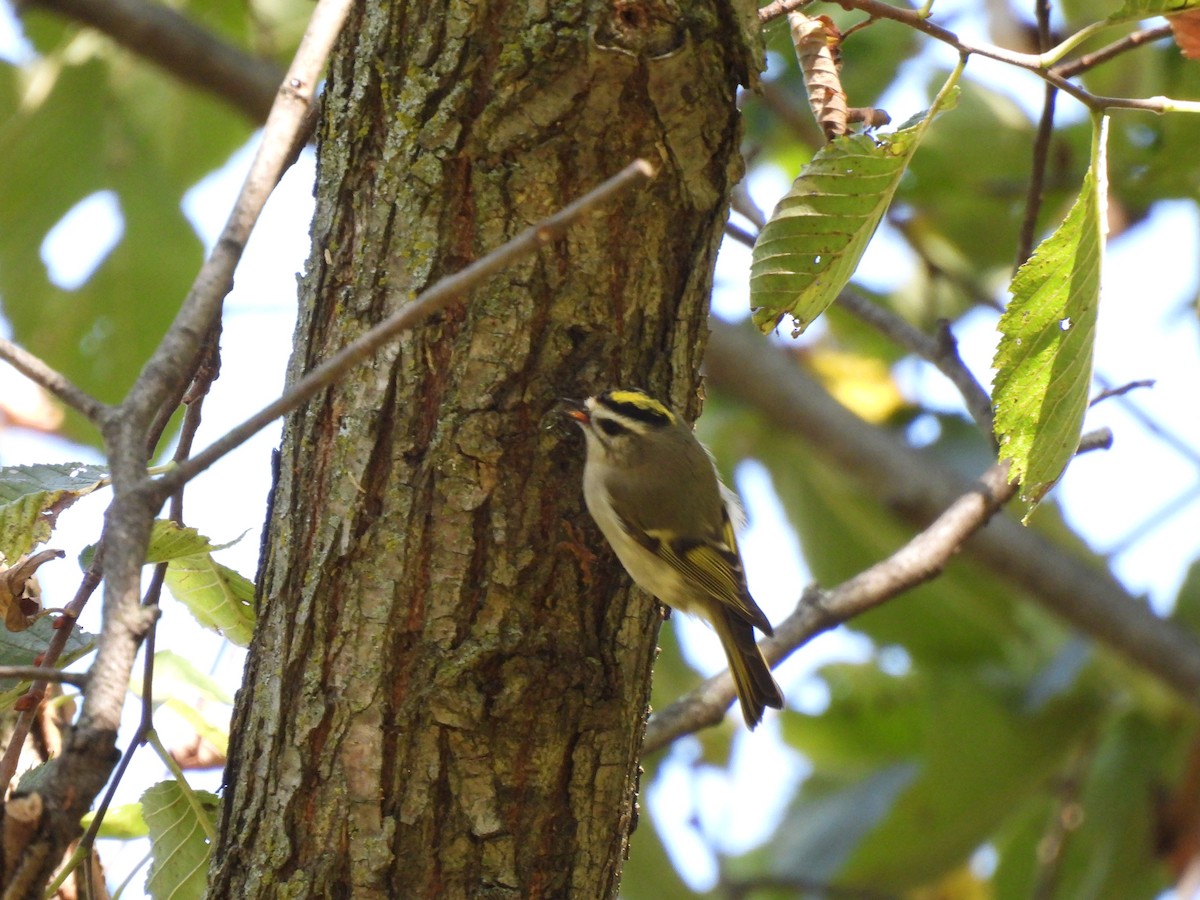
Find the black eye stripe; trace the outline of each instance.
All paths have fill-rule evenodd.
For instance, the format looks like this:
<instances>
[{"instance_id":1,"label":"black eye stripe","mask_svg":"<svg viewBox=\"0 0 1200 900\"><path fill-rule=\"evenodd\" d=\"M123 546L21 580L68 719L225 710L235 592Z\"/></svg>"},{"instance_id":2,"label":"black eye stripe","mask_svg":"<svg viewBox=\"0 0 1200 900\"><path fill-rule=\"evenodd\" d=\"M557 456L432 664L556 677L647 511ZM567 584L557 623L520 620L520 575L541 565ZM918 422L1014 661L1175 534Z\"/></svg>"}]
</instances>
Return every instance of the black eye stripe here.
<instances>
[{"instance_id":1,"label":"black eye stripe","mask_svg":"<svg viewBox=\"0 0 1200 900\"><path fill-rule=\"evenodd\" d=\"M614 401L611 397L605 396L599 399L602 404L615 413L629 419L657 426L662 426L670 424L669 417L658 411L651 408L630 403Z\"/></svg>"},{"instance_id":2,"label":"black eye stripe","mask_svg":"<svg viewBox=\"0 0 1200 900\"><path fill-rule=\"evenodd\" d=\"M608 436L614 437L624 433L628 433L629 429L617 422L609 419L600 418L595 420L596 425Z\"/></svg>"}]
</instances>

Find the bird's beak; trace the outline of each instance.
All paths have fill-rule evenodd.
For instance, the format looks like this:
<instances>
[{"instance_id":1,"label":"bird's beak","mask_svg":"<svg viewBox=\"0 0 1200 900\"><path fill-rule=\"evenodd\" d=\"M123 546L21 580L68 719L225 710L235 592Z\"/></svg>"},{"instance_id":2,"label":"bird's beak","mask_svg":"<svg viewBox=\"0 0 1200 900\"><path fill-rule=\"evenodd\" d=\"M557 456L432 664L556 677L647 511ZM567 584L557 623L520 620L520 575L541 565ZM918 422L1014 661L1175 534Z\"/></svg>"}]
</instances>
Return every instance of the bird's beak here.
<instances>
[{"instance_id":1,"label":"bird's beak","mask_svg":"<svg viewBox=\"0 0 1200 900\"><path fill-rule=\"evenodd\" d=\"M571 418L577 422L584 425L590 423L590 416L584 402L567 398L559 398L564 407L563 411L565 415Z\"/></svg>"}]
</instances>

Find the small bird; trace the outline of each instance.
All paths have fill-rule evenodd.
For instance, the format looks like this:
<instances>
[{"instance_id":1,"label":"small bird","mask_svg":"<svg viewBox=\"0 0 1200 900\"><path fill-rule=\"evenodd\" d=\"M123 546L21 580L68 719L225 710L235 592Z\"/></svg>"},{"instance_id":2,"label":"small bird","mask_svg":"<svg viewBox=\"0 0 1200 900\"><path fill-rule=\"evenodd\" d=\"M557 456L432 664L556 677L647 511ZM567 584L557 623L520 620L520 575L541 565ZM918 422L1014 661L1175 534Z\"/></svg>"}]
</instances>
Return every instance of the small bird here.
<instances>
[{"instance_id":1,"label":"small bird","mask_svg":"<svg viewBox=\"0 0 1200 900\"><path fill-rule=\"evenodd\" d=\"M583 482L586 507L631 577L640 587L672 607L706 620L719 636L729 664L747 726L752 729L762 720L764 707L783 708L783 696L755 642L754 628L772 636L773 628L748 591L726 496L733 497L720 482L711 457L694 435L690 426L668 407L639 389L616 389L579 401L568 400L566 414L580 426L587 440Z\"/></svg>"}]
</instances>

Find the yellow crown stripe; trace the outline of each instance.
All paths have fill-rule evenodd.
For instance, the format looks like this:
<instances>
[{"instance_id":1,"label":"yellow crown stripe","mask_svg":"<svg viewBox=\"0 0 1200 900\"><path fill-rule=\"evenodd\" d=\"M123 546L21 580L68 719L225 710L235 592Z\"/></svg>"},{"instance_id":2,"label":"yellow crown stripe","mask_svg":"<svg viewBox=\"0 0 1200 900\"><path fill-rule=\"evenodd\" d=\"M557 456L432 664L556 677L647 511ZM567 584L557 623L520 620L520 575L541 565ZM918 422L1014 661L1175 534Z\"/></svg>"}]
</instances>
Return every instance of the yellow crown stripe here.
<instances>
[{"instance_id":1,"label":"yellow crown stripe","mask_svg":"<svg viewBox=\"0 0 1200 900\"><path fill-rule=\"evenodd\" d=\"M675 416L664 404L644 393L636 390L613 390L604 395L610 404L616 406L625 406L665 418L671 424L675 424Z\"/></svg>"}]
</instances>

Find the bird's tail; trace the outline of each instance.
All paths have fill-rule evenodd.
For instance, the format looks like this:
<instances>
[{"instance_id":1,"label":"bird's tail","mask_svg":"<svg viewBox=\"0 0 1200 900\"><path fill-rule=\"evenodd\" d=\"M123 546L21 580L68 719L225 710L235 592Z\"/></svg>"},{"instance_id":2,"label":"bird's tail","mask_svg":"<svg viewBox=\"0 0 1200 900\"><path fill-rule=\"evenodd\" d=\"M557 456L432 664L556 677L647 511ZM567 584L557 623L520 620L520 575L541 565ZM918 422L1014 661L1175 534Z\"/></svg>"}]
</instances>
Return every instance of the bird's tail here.
<instances>
[{"instance_id":1,"label":"bird's tail","mask_svg":"<svg viewBox=\"0 0 1200 900\"><path fill-rule=\"evenodd\" d=\"M722 610L713 622L727 657L746 724L751 730L761 721L766 707L782 709L784 701L782 693L756 643L753 626L733 613Z\"/></svg>"}]
</instances>

